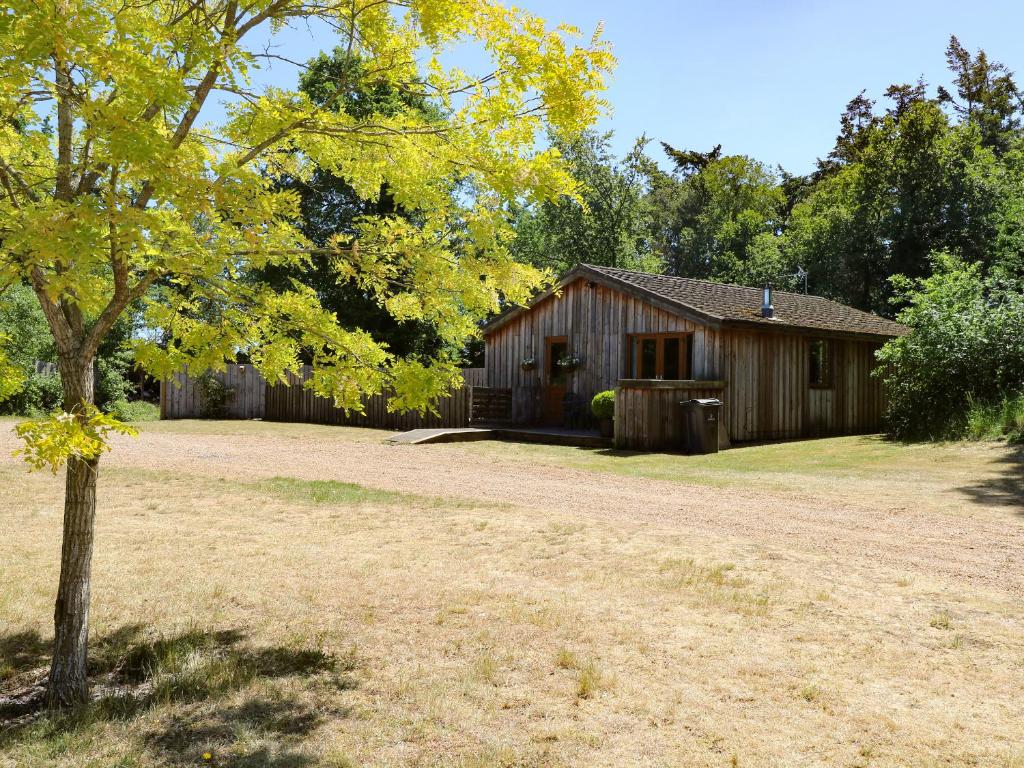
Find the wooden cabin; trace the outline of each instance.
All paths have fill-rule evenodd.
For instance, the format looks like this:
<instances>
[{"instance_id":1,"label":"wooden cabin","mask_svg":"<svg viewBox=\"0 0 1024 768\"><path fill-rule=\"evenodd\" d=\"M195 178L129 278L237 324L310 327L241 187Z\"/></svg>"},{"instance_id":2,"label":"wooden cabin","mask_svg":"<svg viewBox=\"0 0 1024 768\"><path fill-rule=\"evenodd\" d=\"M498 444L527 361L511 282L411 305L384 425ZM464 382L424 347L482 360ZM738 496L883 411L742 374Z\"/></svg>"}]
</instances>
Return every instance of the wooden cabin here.
<instances>
[{"instance_id":1,"label":"wooden cabin","mask_svg":"<svg viewBox=\"0 0 1024 768\"><path fill-rule=\"evenodd\" d=\"M672 448L680 439L680 402L696 396L714 396L723 399L723 437L736 442L878 432L884 407L881 381L872 376L876 350L887 340L906 331L900 324L820 297L730 285L582 264L528 305L505 312L485 327L485 382L488 387L511 391L511 421L522 424L585 426L589 420L589 401L597 391L616 389L615 446L634 449Z\"/></svg>"}]
</instances>

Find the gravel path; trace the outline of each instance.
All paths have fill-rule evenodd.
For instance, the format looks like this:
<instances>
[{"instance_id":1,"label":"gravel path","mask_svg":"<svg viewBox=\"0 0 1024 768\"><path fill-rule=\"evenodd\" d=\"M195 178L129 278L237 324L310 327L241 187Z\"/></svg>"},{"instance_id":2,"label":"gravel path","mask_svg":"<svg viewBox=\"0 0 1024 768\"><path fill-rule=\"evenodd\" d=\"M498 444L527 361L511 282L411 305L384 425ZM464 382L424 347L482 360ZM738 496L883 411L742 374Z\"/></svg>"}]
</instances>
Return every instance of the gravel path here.
<instances>
[{"instance_id":1,"label":"gravel path","mask_svg":"<svg viewBox=\"0 0 1024 768\"><path fill-rule=\"evenodd\" d=\"M895 572L921 576L957 588L981 589L1013 597L1024 597L1024 517L1011 508L973 505L985 514L950 515L915 506L913 497L900 507L876 505L869 491L845 502L753 488L741 492L500 459L485 452L474 452L472 444L408 446L314 438L283 438L264 434L218 435L145 431L128 450L113 450L107 464L224 477L256 478L277 476L348 481L375 488L438 496L446 496L572 512L584 519L600 518L667 527L672 533L710 536L756 546L799 550L848 562L852 568L888 568Z\"/></svg>"}]
</instances>

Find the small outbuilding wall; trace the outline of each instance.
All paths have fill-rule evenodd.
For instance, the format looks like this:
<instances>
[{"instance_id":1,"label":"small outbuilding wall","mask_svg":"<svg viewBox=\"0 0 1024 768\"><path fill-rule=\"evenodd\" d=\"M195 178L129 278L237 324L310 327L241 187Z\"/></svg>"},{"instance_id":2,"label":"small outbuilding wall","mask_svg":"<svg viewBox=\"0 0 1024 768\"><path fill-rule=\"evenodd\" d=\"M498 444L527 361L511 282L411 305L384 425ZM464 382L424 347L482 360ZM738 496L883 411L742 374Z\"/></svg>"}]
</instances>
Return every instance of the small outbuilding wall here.
<instances>
[{"instance_id":1,"label":"small outbuilding wall","mask_svg":"<svg viewBox=\"0 0 1024 768\"><path fill-rule=\"evenodd\" d=\"M722 355L719 368L721 379L728 383L725 418L733 441L755 441L877 432L881 427L884 402L882 381L871 373L877 365L874 354L881 346L879 342L844 338L826 334L776 333L730 329L722 331ZM810 385L810 343L822 341L828 345L829 381L821 386Z\"/></svg>"}]
</instances>

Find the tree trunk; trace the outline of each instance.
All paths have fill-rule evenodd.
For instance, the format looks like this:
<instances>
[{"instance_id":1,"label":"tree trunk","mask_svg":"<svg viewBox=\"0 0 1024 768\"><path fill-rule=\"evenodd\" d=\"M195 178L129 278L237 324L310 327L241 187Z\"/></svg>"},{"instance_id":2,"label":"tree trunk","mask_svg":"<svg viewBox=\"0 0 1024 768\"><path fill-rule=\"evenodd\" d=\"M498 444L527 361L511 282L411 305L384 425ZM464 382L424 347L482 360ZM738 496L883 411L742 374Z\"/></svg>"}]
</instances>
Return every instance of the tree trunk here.
<instances>
[{"instance_id":1,"label":"tree trunk","mask_svg":"<svg viewBox=\"0 0 1024 768\"><path fill-rule=\"evenodd\" d=\"M91 563L93 547L98 460L85 460L73 457L67 463L64 519L60 577L54 615L55 639L48 688L48 702L51 707L71 707L88 701L87 656ZM94 399L94 383L93 360L62 356L59 365L63 383L65 411L80 413L83 402L91 404Z\"/></svg>"}]
</instances>

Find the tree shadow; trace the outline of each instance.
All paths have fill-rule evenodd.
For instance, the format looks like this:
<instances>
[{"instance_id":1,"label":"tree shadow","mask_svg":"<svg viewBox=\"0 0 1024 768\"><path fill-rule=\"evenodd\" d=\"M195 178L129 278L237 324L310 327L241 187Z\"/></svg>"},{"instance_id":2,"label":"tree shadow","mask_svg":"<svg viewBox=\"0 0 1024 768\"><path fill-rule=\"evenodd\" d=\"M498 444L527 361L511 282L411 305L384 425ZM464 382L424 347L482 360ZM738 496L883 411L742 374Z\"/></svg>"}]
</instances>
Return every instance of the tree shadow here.
<instances>
[{"instance_id":1,"label":"tree shadow","mask_svg":"<svg viewBox=\"0 0 1024 768\"><path fill-rule=\"evenodd\" d=\"M44 640L37 630L26 630L0 636L0 693L8 687L9 681L43 666L49 661L49 655L52 650L52 643Z\"/></svg>"},{"instance_id":2,"label":"tree shadow","mask_svg":"<svg viewBox=\"0 0 1024 768\"><path fill-rule=\"evenodd\" d=\"M50 712L44 709L46 669L51 644L32 631L0 636L0 652L8 668L16 672L0 690L0 749L28 741L50 741L82 733L101 723L124 722L132 729L141 716L157 708L168 710L142 735L143 748L166 765L196 765L209 750L219 754L217 766L300 768L313 762L307 754L292 747L321 725L326 716L347 717L348 707L319 707L303 700L301 687L268 688L258 683L289 678L309 678L321 692L353 689L355 662L351 654L338 656L319 648L294 645L252 646L238 630L208 631L194 630L167 637L146 640L143 625L128 625L97 639L90 649L89 668L92 702L71 711Z\"/></svg>"},{"instance_id":3,"label":"tree shadow","mask_svg":"<svg viewBox=\"0 0 1024 768\"><path fill-rule=\"evenodd\" d=\"M1006 506L1014 508L1017 514L1024 516L1024 445L1018 444L1009 447L1005 454L998 459L999 469L996 473L958 489L974 501L983 504L993 506Z\"/></svg>"},{"instance_id":4,"label":"tree shadow","mask_svg":"<svg viewBox=\"0 0 1024 768\"><path fill-rule=\"evenodd\" d=\"M6 720L22 715L39 707L45 694L45 683L53 647L51 639L44 639L35 629L0 635L0 727ZM88 665L88 673L91 678L109 671L112 660L120 657L134 643L139 642L145 627L140 624L128 624L95 639L91 644Z\"/></svg>"},{"instance_id":5,"label":"tree shadow","mask_svg":"<svg viewBox=\"0 0 1024 768\"><path fill-rule=\"evenodd\" d=\"M204 753L216 757L216 765L237 768L253 766L280 768L297 768L313 764L313 758L299 749L301 741L321 726L328 714L295 696L271 698L257 696L233 705L202 709L174 715L162 727L150 731L145 738L147 748L163 763L170 766L192 766L202 762ZM336 716L348 716L346 710L332 712ZM250 746L240 749L235 748L240 742Z\"/></svg>"}]
</instances>

